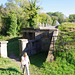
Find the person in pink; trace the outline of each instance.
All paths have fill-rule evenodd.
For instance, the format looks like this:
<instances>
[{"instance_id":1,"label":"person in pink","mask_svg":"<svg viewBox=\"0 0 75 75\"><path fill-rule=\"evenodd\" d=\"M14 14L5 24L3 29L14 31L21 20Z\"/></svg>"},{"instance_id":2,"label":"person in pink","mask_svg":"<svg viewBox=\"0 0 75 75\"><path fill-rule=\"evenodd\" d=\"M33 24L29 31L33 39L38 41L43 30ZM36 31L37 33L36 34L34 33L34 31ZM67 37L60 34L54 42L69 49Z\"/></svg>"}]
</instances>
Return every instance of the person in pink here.
<instances>
[{"instance_id":1,"label":"person in pink","mask_svg":"<svg viewBox=\"0 0 75 75\"><path fill-rule=\"evenodd\" d=\"M21 58L21 64L23 68L23 75L25 74L25 67L26 69L27 75L31 75L29 73L29 67L30 63L29 58L26 52L25 52Z\"/></svg>"}]
</instances>

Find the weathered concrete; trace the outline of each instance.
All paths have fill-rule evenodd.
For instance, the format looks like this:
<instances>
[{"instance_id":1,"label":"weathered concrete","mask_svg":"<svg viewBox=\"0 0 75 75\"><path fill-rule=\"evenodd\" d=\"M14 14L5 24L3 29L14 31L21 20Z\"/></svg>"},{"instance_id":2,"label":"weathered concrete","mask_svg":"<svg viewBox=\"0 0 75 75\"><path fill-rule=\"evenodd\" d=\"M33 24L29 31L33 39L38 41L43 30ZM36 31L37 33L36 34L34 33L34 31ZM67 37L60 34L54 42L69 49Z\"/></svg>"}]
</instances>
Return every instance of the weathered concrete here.
<instances>
[{"instance_id":1,"label":"weathered concrete","mask_svg":"<svg viewBox=\"0 0 75 75\"><path fill-rule=\"evenodd\" d=\"M25 39L21 40L23 39L19 40L20 42L20 47L21 45L20 50L21 55L23 52L27 52L29 56L36 54L40 52L46 51L50 51L48 52L47 61L53 61L54 57L53 55L54 47L54 42L56 41L57 37L56 37L58 34L58 30L59 29L55 28L55 26L49 26L51 27L46 27L32 28L23 28L23 38ZM24 40L26 39L28 39L26 43ZM24 46L23 44L24 42Z\"/></svg>"},{"instance_id":2,"label":"weathered concrete","mask_svg":"<svg viewBox=\"0 0 75 75\"><path fill-rule=\"evenodd\" d=\"M8 41L0 41L0 56L6 58L7 58L7 45Z\"/></svg>"},{"instance_id":3,"label":"weathered concrete","mask_svg":"<svg viewBox=\"0 0 75 75\"><path fill-rule=\"evenodd\" d=\"M49 50L47 58L47 61L52 62L54 59L54 55L53 54L55 46L55 43L57 39L58 34L58 30L57 28L55 32L54 30L52 37Z\"/></svg>"},{"instance_id":4,"label":"weathered concrete","mask_svg":"<svg viewBox=\"0 0 75 75\"><path fill-rule=\"evenodd\" d=\"M28 48L23 51L27 51L29 55L32 55L38 53L38 52L42 52L42 51L48 51L50 42L49 41L50 40L49 36L53 32L49 31L49 29L40 29L40 28L23 28L23 37L24 39L28 39L28 46L27 46ZM30 36L29 34L31 34ZM27 51L27 49L29 50ZM29 48L30 47L30 48ZM29 51L29 52L28 51Z\"/></svg>"},{"instance_id":5,"label":"weathered concrete","mask_svg":"<svg viewBox=\"0 0 75 75\"><path fill-rule=\"evenodd\" d=\"M23 53L24 49L25 49L28 42L28 39L19 39L20 51L20 57Z\"/></svg>"}]
</instances>

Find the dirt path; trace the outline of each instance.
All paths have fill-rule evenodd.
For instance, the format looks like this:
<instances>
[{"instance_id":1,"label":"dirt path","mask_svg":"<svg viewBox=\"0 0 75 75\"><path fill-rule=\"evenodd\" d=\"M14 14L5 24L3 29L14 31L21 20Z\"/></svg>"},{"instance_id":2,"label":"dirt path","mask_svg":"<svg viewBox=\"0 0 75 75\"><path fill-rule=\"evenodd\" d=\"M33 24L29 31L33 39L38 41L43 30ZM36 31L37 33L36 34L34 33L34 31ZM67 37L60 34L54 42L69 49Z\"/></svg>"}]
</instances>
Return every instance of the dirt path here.
<instances>
[{"instance_id":1,"label":"dirt path","mask_svg":"<svg viewBox=\"0 0 75 75\"><path fill-rule=\"evenodd\" d=\"M11 61L14 61L19 67L21 65L19 57L18 59L17 56L13 53L15 52L11 51L9 57Z\"/></svg>"}]
</instances>

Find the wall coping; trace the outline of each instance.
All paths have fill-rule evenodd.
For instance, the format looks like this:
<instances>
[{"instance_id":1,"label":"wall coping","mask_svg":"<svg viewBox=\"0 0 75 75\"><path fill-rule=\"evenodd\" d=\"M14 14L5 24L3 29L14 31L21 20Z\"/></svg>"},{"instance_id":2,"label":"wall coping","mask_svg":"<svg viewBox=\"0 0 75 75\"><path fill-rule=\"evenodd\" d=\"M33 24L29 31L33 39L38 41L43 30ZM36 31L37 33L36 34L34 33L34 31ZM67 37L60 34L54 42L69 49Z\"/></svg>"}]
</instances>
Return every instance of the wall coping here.
<instances>
[{"instance_id":1,"label":"wall coping","mask_svg":"<svg viewBox=\"0 0 75 75\"><path fill-rule=\"evenodd\" d=\"M7 41L0 41L0 44L7 44L9 42Z\"/></svg>"},{"instance_id":2,"label":"wall coping","mask_svg":"<svg viewBox=\"0 0 75 75\"><path fill-rule=\"evenodd\" d=\"M28 39L18 39L19 41L23 41L24 42L28 41Z\"/></svg>"},{"instance_id":3,"label":"wall coping","mask_svg":"<svg viewBox=\"0 0 75 75\"><path fill-rule=\"evenodd\" d=\"M29 32L32 30L37 30L44 31L42 30L47 31L57 31L58 29L54 27L39 27L41 28L33 27L29 28L31 27L27 28L21 28L24 30L29 30Z\"/></svg>"}]
</instances>

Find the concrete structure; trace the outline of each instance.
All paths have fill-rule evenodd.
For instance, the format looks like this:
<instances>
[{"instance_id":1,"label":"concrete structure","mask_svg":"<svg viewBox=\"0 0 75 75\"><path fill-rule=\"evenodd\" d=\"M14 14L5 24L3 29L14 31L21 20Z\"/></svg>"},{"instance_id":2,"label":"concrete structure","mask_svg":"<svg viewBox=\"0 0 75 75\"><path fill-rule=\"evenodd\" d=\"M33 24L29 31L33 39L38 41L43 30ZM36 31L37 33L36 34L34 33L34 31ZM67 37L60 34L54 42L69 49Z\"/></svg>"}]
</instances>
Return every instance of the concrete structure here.
<instances>
[{"instance_id":1,"label":"concrete structure","mask_svg":"<svg viewBox=\"0 0 75 75\"><path fill-rule=\"evenodd\" d=\"M47 61L53 61L54 57L53 55L54 47L54 43L57 38L56 36L58 35L58 29L53 26L49 27L45 27L33 28L23 28L23 39L18 40L20 41L20 55L24 54L23 53L23 52L27 52L29 56L39 53L39 52L48 51Z\"/></svg>"},{"instance_id":2,"label":"concrete structure","mask_svg":"<svg viewBox=\"0 0 75 75\"><path fill-rule=\"evenodd\" d=\"M7 58L7 45L8 41L0 41L0 56L6 58Z\"/></svg>"},{"instance_id":3,"label":"concrete structure","mask_svg":"<svg viewBox=\"0 0 75 75\"><path fill-rule=\"evenodd\" d=\"M28 42L28 39L19 39L20 49L20 57L23 53L24 49L25 49Z\"/></svg>"},{"instance_id":4,"label":"concrete structure","mask_svg":"<svg viewBox=\"0 0 75 75\"><path fill-rule=\"evenodd\" d=\"M56 29L53 33L51 40L49 49L47 59L47 61L52 62L54 59L55 58L53 54L55 46L55 43L57 39L58 33L58 29Z\"/></svg>"}]
</instances>

